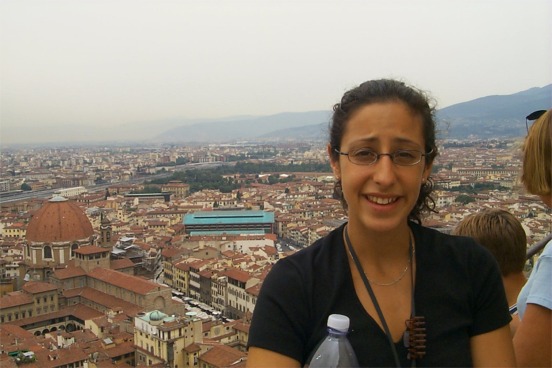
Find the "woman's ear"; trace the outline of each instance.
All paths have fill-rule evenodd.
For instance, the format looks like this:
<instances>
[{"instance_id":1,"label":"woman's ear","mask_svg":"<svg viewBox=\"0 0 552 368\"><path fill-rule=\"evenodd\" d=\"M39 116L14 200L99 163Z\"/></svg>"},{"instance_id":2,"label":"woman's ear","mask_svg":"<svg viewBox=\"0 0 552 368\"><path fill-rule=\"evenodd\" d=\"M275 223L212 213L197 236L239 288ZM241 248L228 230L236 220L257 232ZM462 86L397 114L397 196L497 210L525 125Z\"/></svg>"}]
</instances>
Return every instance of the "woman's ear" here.
<instances>
[{"instance_id":1,"label":"woman's ear","mask_svg":"<svg viewBox=\"0 0 552 368\"><path fill-rule=\"evenodd\" d=\"M340 180L341 176L339 161L334 159L335 155L335 152L329 143L327 146L327 151L330 163L333 173L337 180Z\"/></svg>"},{"instance_id":2,"label":"woman's ear","mask_svg":"<svg viewBox=\"0 0 552 368\"><path fill-rule=\"evenodd\" d=\"M432 171L432 169L433 163L428 164L430 165L425 165L424 170L422 174L423 182L425 183L428 179Z\"/></svg>"}]
</instances>

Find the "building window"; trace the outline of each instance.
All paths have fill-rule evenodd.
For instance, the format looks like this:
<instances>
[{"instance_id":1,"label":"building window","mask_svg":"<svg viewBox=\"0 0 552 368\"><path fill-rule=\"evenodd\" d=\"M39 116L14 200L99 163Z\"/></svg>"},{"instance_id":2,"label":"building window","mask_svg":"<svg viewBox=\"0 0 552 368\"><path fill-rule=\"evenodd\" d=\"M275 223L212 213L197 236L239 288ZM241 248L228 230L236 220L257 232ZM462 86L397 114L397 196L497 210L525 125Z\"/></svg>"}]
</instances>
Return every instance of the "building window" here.
<instances>
[{"instance_id":1,"label":"building window","mask_svg":"<svg viewBox=\"0 0 552 368\"><path fill-rule=\"evenodd\" d=\"M79 249L78 248L78 243L77 245L76 243L71 245L71 258L74 258L75 256L75 250Z\"/></svg>"},{"instance_id":2,"label":"building window","mask_svg":"<svg viewBox=\"0 0 552 368\"><path fill-rule=\"evenodd\" d=\"M51 259L52 257L52 248L49 246L45 246L43 249L43 258L46 259Z\"/></svg>"}]
</instances>

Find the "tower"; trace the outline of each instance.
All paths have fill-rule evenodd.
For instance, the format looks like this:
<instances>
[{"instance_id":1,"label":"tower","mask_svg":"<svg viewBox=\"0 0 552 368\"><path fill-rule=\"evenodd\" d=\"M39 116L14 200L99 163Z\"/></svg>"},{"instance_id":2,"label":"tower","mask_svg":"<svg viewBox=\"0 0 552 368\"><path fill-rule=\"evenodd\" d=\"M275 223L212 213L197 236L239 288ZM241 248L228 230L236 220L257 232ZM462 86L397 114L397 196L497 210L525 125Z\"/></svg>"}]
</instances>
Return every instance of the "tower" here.
<instances>
[{"instance_id":1,"label":"tower","mask_svg":"<svg viewBox=\"0 0 552 368\"><path fill-rule=\"evenodd\" d=\"M111 222L107 216L102 212L101 215L100 234L100 238L98 244L99 246L104 247L110 247L113 245L112 240L112 229Z\"/></svg>"}]
</instances>

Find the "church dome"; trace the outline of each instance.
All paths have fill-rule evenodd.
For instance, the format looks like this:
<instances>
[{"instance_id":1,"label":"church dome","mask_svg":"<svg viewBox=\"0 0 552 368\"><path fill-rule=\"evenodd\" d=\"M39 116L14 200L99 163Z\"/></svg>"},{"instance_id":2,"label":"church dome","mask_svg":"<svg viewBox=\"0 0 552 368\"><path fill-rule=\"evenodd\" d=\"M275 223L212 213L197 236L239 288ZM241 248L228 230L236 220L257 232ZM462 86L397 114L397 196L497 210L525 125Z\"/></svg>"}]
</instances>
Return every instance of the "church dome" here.
<instances>
[{"instance_id":1,"label":"church dome","mask_svg":"<svg viewBox=\"0 0 552 368\"><path fill-rule=\"evenodd\" d=\"M150 319L150 321L154 322L163 320L167 315L157 310L151 312L149 317Z\"/></svg>"},{"instance_id":2,"label":"church dome","mask_svg":"<svg viewBox=\"0 0 552 368\"><path fill-rule=\"evenodd\" d=\"M42 206L35 214L30 221L27 228L26 237L28 241L53 243L51 242L70 242L80 240L87 239L94 234L92 226L88 218L80 207L75 202L69 201L65 197L56 196L51 199Z\"/></svg>"}]
</instances>

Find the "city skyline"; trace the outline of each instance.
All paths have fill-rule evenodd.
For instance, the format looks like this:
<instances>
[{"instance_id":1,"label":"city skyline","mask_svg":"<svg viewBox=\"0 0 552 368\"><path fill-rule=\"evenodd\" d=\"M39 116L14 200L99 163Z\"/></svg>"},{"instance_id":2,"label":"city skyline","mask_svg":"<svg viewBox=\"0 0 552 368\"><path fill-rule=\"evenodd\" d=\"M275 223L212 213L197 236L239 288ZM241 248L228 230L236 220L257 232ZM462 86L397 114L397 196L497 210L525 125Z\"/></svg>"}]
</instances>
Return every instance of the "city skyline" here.
<instances>
[{"instance_id":1,"label":"city skyline","mask_svg":"<svg viewBox=\"0 0 552 368\"><path fill-rule=\"evenodd\" d=\"M311 142L301 145L259 146L224 145L192 148L177 145L157 148L30 149L3 155L1 164L9 169L11 175L0 182L4 191L19 187L23 182L36 192L50 186L56 188L63 197L47 198L41 194L24 200L2 202L0 218L0 241L3 251L0 262L3 277L0 320L5 349L0 356L6 362L15 359L24 362L59 362L81 366L87 362L91 368L116 361L136 365L151 360L170 367L209 365L213 354L236 363L236 356L244 359L249 326L263 280L274 263L311 244L348 220L341 200L333 198L334 180L330 172L294 170L289 163L323 163L327 158L325 149ZM484 208L501 208L519 218L527 237L527 258L534 260L535 253L550 237L551 214L539 198L523 191L519 178L521 164L520 148L516 140L452 143L440 150L432 176L436 210L423 217L423 225L447 233L463 218ZM225 191L220 184L208 190L213 175L170 176L157 183L155 193L146 190L147 182L157 173L178 170L169 163L182 159L215 164L245 158L249 164L215 176L237 186ZM109 181L107 191L90 184ZM24 345L28 351L23 355L13 356ZM196 178L204 183L195 188Z\"/></svg>"},{"instance_id":2,"label":"city skyline","mask_svg":"<svg viewBox=\"0 0 552 368\"><path fill-rule=\"evenodd\" d=\"M188 120L220 118L245 115L264 116L286 112L329 110L346 90L368 79L387 77L402 79L429 92L441 108L489 95L505 95L552 83L552 26L548 20L552 7L550 1L437 1L433 0L399 1L300 1L290 2L246 1L162 2L120 0L111 2L59 1L30 1L5 1L0 4L0 49L3 55L0 65L0 132L2 144L49 142L60 140L107 140L110 132L123 132L132 140L137 126L169 120L185 124Z\"/></svg>"}]
</instances>

